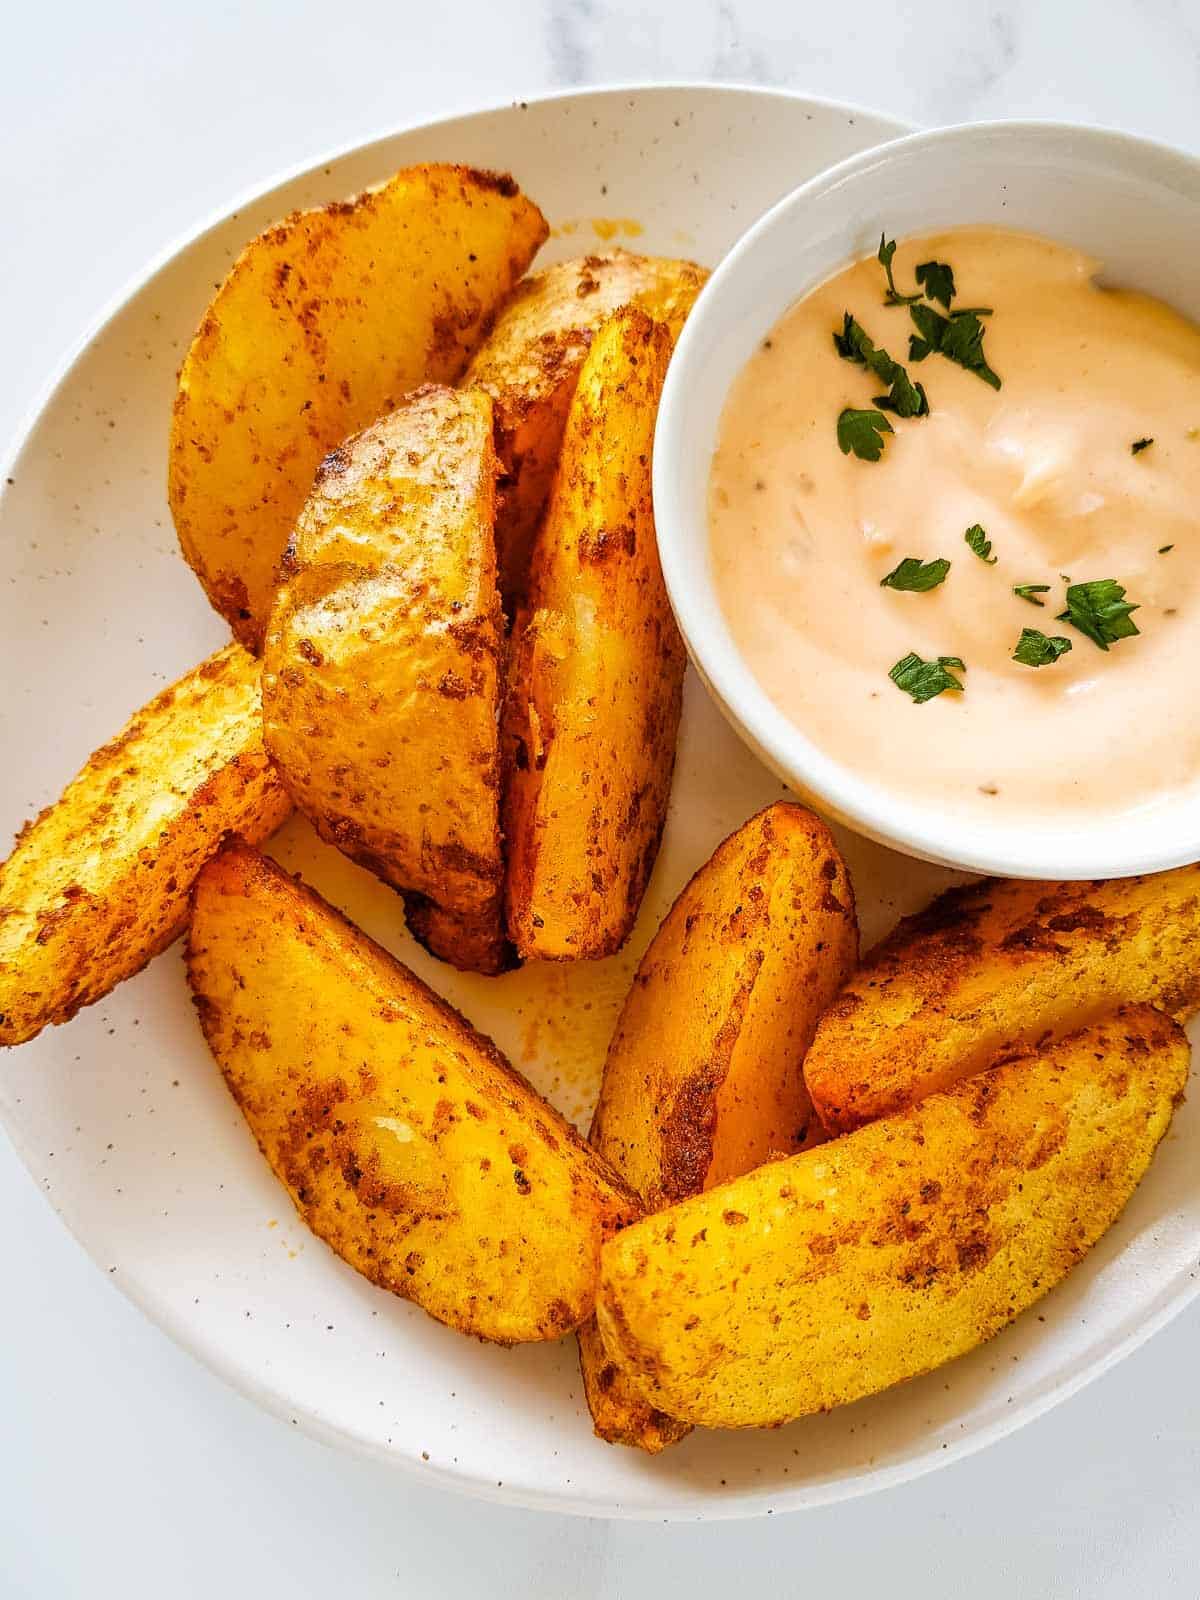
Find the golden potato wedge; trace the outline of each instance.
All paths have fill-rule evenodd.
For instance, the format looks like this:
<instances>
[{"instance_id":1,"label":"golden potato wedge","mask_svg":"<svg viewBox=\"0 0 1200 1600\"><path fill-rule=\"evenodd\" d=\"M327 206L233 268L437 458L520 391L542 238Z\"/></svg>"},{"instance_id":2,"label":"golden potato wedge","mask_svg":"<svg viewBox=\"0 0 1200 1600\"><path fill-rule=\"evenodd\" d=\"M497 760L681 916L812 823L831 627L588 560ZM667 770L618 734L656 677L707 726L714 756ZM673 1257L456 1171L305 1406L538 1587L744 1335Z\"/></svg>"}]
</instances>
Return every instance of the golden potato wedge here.
<instances>
[{"instance_id":1,"label":"golden potato wedge","mask_svg":"<svg viewBox=\"0 0 1200 1600\"><path fill-rule=\"evenodd\" d=\"M139 970L181 932L188 911L188 894L199 869L229 829L260 842L276 829L292 806L263 749L258 662L233 643L213 655L141 708L113 741L96 751L60 798L21 831L12 854L0 867L0 1045L15 1045L31 1038L49 1023L62 1023Z\"/></svg>"},{"instance_id":2,"label":"golden potato wedge","mask_svg":"<svg viewBox=\"0 0 1200 1600\"><path fill-rule=\"evenodd\" d=\"M673 772L685 656L663 584L654 531L650 475L656 409L671 350L670 332L634 309L612 318L596 336L577 383L551 500L534 549L528 607L518 614L504 715L504 830L507 842L506 915L509 935L524 958L575 959L604 957L620 947L632 927L657 853Z\"/></svg>"},{"instance_id":3,"label":"golden potato wedge","mask_svg":"<svg viewBox=\"0 0 1200 1600\"><path fill-rule=\"evenodd\" d=\"M509 177L453 165L411 167L353 201L295 214L260 235L242 252L210 305L181 367L170 445L169 495L181 546L212 602L247 646L258 649L275 586L276 568L320 460L342 439L394 407L408 391L425 381L452 383L548 233L545 218Z\"/></svg>"},{"instance_id":4,"label":"golden potato wedge","mask_svg":"<svg viewBox=\"0 0 1200 1600\"><path fill-rule=\"evenodd\" d=\"M691 1423L725 1427L772 1426L874 1393L961 1355L993 1335L1060 1281L1118 1216L1147 1167L1186 1083L1189 1047L1176 1023L1149 1007L1133 1005L1030 1058L993 1068L894 1117L739 1178L634 1225L604 1247L597 1317L606 1347L652 1404Z\"/></svg>"},{"instance_id":5,"label":"golden potato wedge","mask_svg":"<svg viewBox=\"0 0 1200 1600\"><path fill-rule=\"evenodd\" d=\"M495 409L497 446L504 474L496 529L502 593L510 603L523 595L532 540L551 486L573 392L591 341L605 320L626 304L642 309L677 335L708 274L691 261L644 256L618 248L561 262L522 280L501 310L492 329L471 360L462 382L480 387L492 397Z\"/></svg>"},{"instance_id":6,"label":"golden potato wedge","mask_svg":"<svg viewBox=\"0 0 1200 1600\"><path fill-rule=\"evenodd\" d=\"M592 1310L602 1239L636 1213L636 1204L615 1173L480 1035L411 973L257 850L237 844L213 858L197 882L187 951L189 976L206 1039L263 1152L309 1227L360 1273L465 1333L504 1343L555 1339L579 1324Z\"/></svg>"},{"instance_id":7,"label":"golden potato wedge","mask_svg":"<svg viewBox=\"0 0 1200 1600\"><path fill-rule=\"evenodd\" d=\"M1200 864L1161 874L1096 882L983 881L945 894L919 915L905 919L869 956L821 1021L805 1064L805 1076L816 1110L829 1131L844 1132L898 1110L962 1077L1051 1037L1071 1032L1122 1001L1149 1001L1182 1021L1200 1001Z\"/></svg>"},{"instance_id":8,"label":"golden potato wedge","mask_svg":"<svg viewBox=\"0 0 1200 1600\"><path fill-rule=\"evenodd\" d=\"M338 447L324 460L288 545L264 648L263 703L267 745L297 805L328 840L406 895L411 929L439 956L461 967L494 973L510 962L502 927L498 718L504 629L496 583L493 525L496 475L490 400L482 393L429 385L412 392L396 410Z\"/></svg>"},{"instance_id":9,"label":"golden potato wedge","mask_svg":"<svg viewBox=\"0 0 1200 1600\"><path fill-rule=\"evenodd\" d=\"M818 1143L823 1134L804 1085L801 1066L819 1017L853 968L859 948L851 881L834 840L822 822L801 806L780 801L759 813L722 844L681 893L642 959L610 1045L590 1138L653 1211L752 1169L771 1157L792 1153ZM598 1435L656 1453L689 1430L648 1405L607 1357L593 1321L579 1331L583 1382Z\"/></svg>"},{"instance_id":10,"label":"golden potato wedge","mask_svg":"<svg viewBox=\"0 0 1200 1600\"><path fill-rule=\"evenodd\" d=\"M751 1169L770 1158L804 1149L822 1137L800 1069L819 1018L855 966L859 947L853 892L844 862L828 827L802 805L780 801L762 810L724 842L681 892L642 959L609 1047L590 1138L654 1211Z\"/></svg>"}]
</instances>

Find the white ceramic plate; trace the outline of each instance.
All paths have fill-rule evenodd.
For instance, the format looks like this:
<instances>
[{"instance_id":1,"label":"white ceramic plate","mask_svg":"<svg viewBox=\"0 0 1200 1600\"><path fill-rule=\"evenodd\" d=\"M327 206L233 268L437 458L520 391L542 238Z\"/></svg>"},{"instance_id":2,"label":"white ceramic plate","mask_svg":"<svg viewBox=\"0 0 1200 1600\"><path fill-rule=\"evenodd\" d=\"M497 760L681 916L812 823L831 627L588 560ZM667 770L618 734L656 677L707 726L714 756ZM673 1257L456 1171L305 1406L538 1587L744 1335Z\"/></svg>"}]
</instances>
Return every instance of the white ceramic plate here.
<instances>
[{"instance_id":1,"label":"white ceramic plate","mask_svg":"<svg viewBox=\"0 0 1200 1600\"><path fill-rule=\"evenodd\" d=\"M74 1022L6 1055L0 1067L0 1113L47 1198L114 1282L180 1343L281 1416L323 1437L407 1466L433 1482L519 1503L607 1515L722 1517L817 1504L916 1474L1014 1428L1101 1370L1191 1298L1200 1226L1200 1168L1189 1151L1195 1113L1187 1106L1124 1218L1064 1287L987 1348L897 1392L777 1432L695 1436L654 1462L594 1440L581 1396L573 1342L503 1351L463 1340L355 1275L300 1226L232 1104L194 1024L177 948ZM744 228L780 196L827 165L903 129L874 115L763 91L688 87L581 93L448 121L339 156L253 200L177 251L116 308L53 391L12 464L0 512L1 829L7 833L45 802L135 707L221 641L224 632L177 553L164 493L166 435L176 364L214 285L246 238L289 209L348 194L413 161L444 158L512 169L559 228L546 255L580 252L609 237L714 263ZM717 842L781 787L738 743L693 678L688 689L672 816L642 918L628 951L606 963L525 971L497 981L465 977L428 960L405 936L398 899L292 822L275 851L467 1012L571 1116L587 1115L611 1024L638 955L677 890ZM847 836L867 941L946 881L946 875Z\"/></svg>"}]
</instances>

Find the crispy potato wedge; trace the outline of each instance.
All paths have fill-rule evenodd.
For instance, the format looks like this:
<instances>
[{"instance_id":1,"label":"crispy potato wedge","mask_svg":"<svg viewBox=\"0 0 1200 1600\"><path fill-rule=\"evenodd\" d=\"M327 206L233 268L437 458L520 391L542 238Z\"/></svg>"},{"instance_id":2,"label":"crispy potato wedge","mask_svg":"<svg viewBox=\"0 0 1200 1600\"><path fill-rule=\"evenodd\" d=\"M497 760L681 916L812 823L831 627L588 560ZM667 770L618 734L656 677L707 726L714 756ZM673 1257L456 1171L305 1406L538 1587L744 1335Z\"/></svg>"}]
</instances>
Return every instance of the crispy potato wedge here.
<instances>
[{"instance_id":1,"label":"crispy potato wedge","mask_svg":"<svg viewBox=\"0 0 1200 1600\"><path fill-rule=\"evenodd\" d=\"M504 628L496 582L493 526L496 472L490 400L479 392L424 385L393 411L327 456L289 542L264 648L263 699L266 743L297 805L328 840L406 895L411 929L434 953L460 967L494 973L509 964L510 952L502 931L502 866L499 821L499 715Z\"/></svg>"},{"instance_id":2,"label":"crispy potato wedge","mask_svg":"<svg viewBox=\"0 0 1200 1600\"><path fill-rule=\"evenodd\" d=\"M396 406L406 392L425 381L453 383L549 231L544 217L509 177L458 166L431 165L407 169L354 201L296 213L259 236L242 252L210 305L181 367L170 445L169 495L183 552L214 604L246 645L258 649L275 586L277 564L322 457L345 436Z\"/></svg>"},{"instance_id":3,"label":"crispy potato wedge","mask_svg":"<svg viewBox=\"0 0 1200 1600\"><path fill-rule=\"evenodd\" d=\"M497 537L502 592L510 603L522 597L535 529L550 490L573 392L590 343L605 320L626 304L639 308L669 327L676 338L708 274L691 261L646 256L619 249L560 262L523 280L502 308L491 331L473 357L462 382L482 388L494 401L497 445L504 473Z\"/></svg>"},{"instance_id":4,"label":"crispy potato wedge","mask_svg":"<svg viewBox=\"0 0 1200 1600\"><path fill-rule=\"evenodd\" d=\"M613 317L595 337L574 394L552 497L534 549L528 606L518 615L504 716L504 829L507 842L506 915L509 935L524 958L597 959L618 950L633 925L657 853L673 770L685 658L659 566L651 499L650 464L657 405L672 345L669 330L634 309Z\"/></svg>"},{"instance_id":5,"label":"crispy potato wedge","mask_svg":"<svg viewBox=\"0 0 1200 1600\"><path fill-rule=\"evenodd\" d=\"M826 826L800 805L779 802L762 811L724 842L682 891L641 961L608 1053L590 1139L654 1211L750 1170L769 1158L809 1148L823 1137L802 1078L802 1062L820 1015L852 970L859 950L851 880ZM689 1430L648 1405L607 1357L593 1321L580 1330L581 1368L597 1434L656 1453Z\"/></svg>"},{"instance_id":6,"label":"crispy potato wedge","mask_svg":"<svg viewBox=\"0 0 1200 1600\"><path fill-rule=\"evenodd\" d=\"M822 1020L804 1067L814 1104L827 1129L841 1133L901 1109L927 1094L1048 1038L1071 1032L1120 1002L1148 1000L1182 1021L1200 1001L1200 864L1161 874L1096 882L984 881L948 892L919 915L904 920L869 956Z\"/></svg>"},{"instance_id":7,"label":"crispy potato wedge","mask_svg":"<svg viewBox=\"0 0 1200 1600\"><path fill-rule=\"evenodd\" d=\"M615 1173L482 1037L416 977L268 858L237 844L214 857L197 882L187 951L189 976L206 1039L263 1152L309 1227L359 1272L462 1332L504 1343L558 1338L592 1312L601 1240L636 1213L636 1204Z\"/></svg>"},{"instance_id":8,"label":"crispy potato wedge","mask_svg":"<svg viewBox=\"0 0 1200 1600\"><path fill-rule=\"evenodd\" d=\"M827 826L800 804L779 801L756 814L721 845L681 892L641 961L609 1047L590 1137L654 1211L821 1139L801 1068L819 1018L855 966L859 943L853 893L845 863Z\"/></svg>"},{"instance_id":9,"label":"crispy potato wedge","mask_svg":"<svg viewBox=\"0 0 1200 1600\"><path fill-rule=\"evenodd\" d=\"M260 842L276 829L292 806L263 749L258 663L239 646L230 644L143 706L114 740L95 752L61 797L21 831L12 854L0 868L0 1045L15 1045L31 1038L49 1023L62 1023L139 970L181 932L188 910L188 893L200 868L229 829Z\"/></svg>"},{"instance_id":10,"label":"crispy potato wedge","mask_svg":"<svg viewBox=\"0 0 1200 1600\"><path fill-rule=\"evenodd\" d=\"M1061 1280L1117 1217L1147 1168L1185 1086L1189 1046L1176 1023L1149 1007L1133 1005L1030 1058L993 1068L907 1110L811 1151L768 1165L630 1227L604 1248L597 1316L606 1346L651 1404L695 1424L727 1427L772 1426L880 1391L962 1354L996 1333Z\"/></svg>"}]
</instances>

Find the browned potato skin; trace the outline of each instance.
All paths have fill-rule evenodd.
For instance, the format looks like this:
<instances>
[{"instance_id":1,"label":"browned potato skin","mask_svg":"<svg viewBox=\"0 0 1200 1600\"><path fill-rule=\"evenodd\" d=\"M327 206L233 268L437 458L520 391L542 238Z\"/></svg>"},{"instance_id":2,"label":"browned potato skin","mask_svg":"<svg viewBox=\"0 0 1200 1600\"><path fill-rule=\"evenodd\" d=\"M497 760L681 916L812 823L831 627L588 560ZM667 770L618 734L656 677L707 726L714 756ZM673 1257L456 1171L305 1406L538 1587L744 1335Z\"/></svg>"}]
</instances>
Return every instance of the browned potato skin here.
<instances>
[{"instance_id":1,"label":"browned potato skin","mask_svg":"<svg viewBox=\"0 0 1200 1600\"><path fill-rule=\"evenodd\" d=\"M651 454L658 401L672 347L669 330L640 311L627 310L610 320L596 336L578 380L551 500L534 548L529 604L517 617L503 726L505 791L503 815L508 854L505 900L508 932L522 957L559 960L602 958L619 948L632 928L657 853L673 770L685 658L659 566L651 499Z\"/></svg>"},{"instance_id":2,"label":"browned potato skin","mask_svg":"<svg viewBox=\"0 0 1200 1600\"><path fill-rule=\"evenodd\" d=\"M831 834L820 820L798 804L779 802L760 812L721 845L679 896L640 963L608 1053L590 1139L654 1211L750 1170L768 1159L812 1147L824 1136L805 1087L801 1066L820 1015L852 970L858 954L857 921L849 875ZM606 1355L594 1323L580 1330L581 1367L596 1430L602 1438L657 1452L690 1430L649 1405Z\"/></svg>"},{"instance_id":3,"label":"browned potato skin","mask_svg":"<svg viewBox=\"0 0 1200 1600\"><path fill-rule=\"evenodd\" d=\"M826 825L800 804L779 801L755 815L719 847L683 890L642 958L610 1044L590 1136L653 1211L754 1168L772 1157L806 1148L823 1137L804 1083L802 1065L819 1018L854 968L859 950L853 891L846 866Z\"/></svg>"},{"instance_id":4,"label":"browned potato skin","mask_svg":"<svg viewBox=\"0 0 1200 1600\"><path fill-rule=\"evenodd\" d=\"M574 389L590 344L604 321L624 305L636 306L667 326L676 338L708 274L691 261L654 257L616 249L563 261L524 279L503 306L491 331L472 359L462 382L482 388L494 401L497 446L504 472L497 536L502 592L511 605L523 597L531 548L539 519L551 487Z\"/></svg>"},{"instance_id":5,"label":"browned potato skin","mask_svg":"<svg viewBox=\"0 0 1200 1600\"><path fill-rule=\"evenodd\" d=\"M205 314L181 368L171 436L169 475L170 502L183 552L211 599L245 645L258 649L275 587L277 565L321 459L342 439L397 405L407 392L424 381L455 383L498 308L525 271L548 231L545 219L508 176L448 164L408 168L355 200L293 214L255 239L238 258Z\"/></svg>"},{"instance_id":6,"label":"browned potato skin","mask_svg":"<svg viewBox=\"0 0 1200 1600\"><path fill-rule=\"evenodd\" d=\"M266 742L296 803L326 839L406 895L411 930L436 954L462 968L495 973L511 962L502 928L498 726L504 629L496 583L493 527L496 471L490 402L484 394L429 385L412 392L396 410L338 447L323 463L291 537L265 643L263 689Z\"/></svg>"},{"instance_id":7,"label":"browned potato skin","mask_svg":"<svg viewBox=\"0 0 1200 1600\"><path fill-rule=\"evenodd\" d=\"M63 1023L140 969L183 931L189 891L200 868L229 829L260 842L279 826L292 806L263 749L258 663L240 647L231 643L142 707L114 740L97 750L58 800L22 829L11 856L0 867L0 1045L16 1045L35 1036L48 1023Z\"/></svg>"},{"instance_id":8,"label":"browned potato skin","mask_svg":"<svg viewBox=\"0 0 1200 1600\"><path fill-rule=\"evenodd\" d=\"M821 1021L804 1069L817 1112L830 1132L844 1132L908 1106L920 1098L1046 1038L1071 1032L1122 1001L1150 1001L1181 1021L1200 1003L1200 865L1146 877L1089 882L983 881L945 894L919 915L906 919L869 956Z\"/></svg>"},{"instance_id":9,"label":"browned potato skin","mask_svg":"<svg viewBox=\"0 0 1200 1600\"><path fill-rule=\"evenodd\" d=\"M1131 1005L1035 1056L988 1070L902 1113L789 1159L772 1163L630 1227L604 1249L597 1315L605 1344L653 1405L699 1426L772 1426L872 1394L959 1356L995 1334L1063 1278L1116 1219L1145 1171L1187 1081L1188 1045L1178 1025L1150 1007Z\"/></svg>"},{"instance_id":10,"label":"browned potato skin","mask_svg":"<svg viewBox=\"0 0 1200 1600\"><path fill-rule=\"evenodd\" d=\"M503 1343L555 1339L592 1313L601 1241L637 1213L636 1203L613 1171L484 1039L417 978L317 897L252 848L236 844L211 861L196 885L188 954L189 976L206 1039L264 1154L310 1228L370 1281L420 1305L433 1317L467 1334Z\"/></svg>"}]
</instances>

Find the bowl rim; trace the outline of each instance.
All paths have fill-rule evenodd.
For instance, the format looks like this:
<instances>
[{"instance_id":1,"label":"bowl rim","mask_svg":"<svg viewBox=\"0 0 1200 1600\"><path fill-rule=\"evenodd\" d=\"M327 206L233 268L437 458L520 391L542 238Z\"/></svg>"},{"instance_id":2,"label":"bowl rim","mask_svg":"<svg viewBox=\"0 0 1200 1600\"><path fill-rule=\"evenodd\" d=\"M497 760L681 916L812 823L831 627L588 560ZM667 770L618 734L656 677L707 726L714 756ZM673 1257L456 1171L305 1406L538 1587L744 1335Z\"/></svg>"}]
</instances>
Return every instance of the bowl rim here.
<instances>
[{"instance_id":1,"label":"bowl rim","mask_svg":"<svg viewBox=\"0 0 1200 1600\"><path fill-rule=\"evenodd\" d=\"M1034 879L1094 879L1166 870L1200 859L1200 809L1189 837L1162 845L1154 827L1138 827L1130 814L1118 814L1101 827L1080 832L1066 819L1058 828L1035 831L1024 818L985 824L905 802L827 755L772 700L740 652L724 622L709 565L706 526L699 543L691 516L683 509L684 453L696 419L684 420L685 398L692 391L713 322L722 323L729 286L798 209L843 187L851 197L856 179L920 150L948 146L995 148L996 142L1044 141L1053 155L1059 145L1075 144L1075 153L1099 154L1126 166L1126 175L1145 187L1165 173L1188 181L1200 196L1200 157L1164 142L1098 125L1051 120L1000 119L919 130L855 154L794 188L746 230L712 273L679 337L662 395L654 445L653 490L660 559L673 610L694 666L729 723L760 759L791 787L861 835L913 857L967 872ZM808 293L826 274L807 280L799 275L791 303Z\"/></svg>"}]
</instances>

